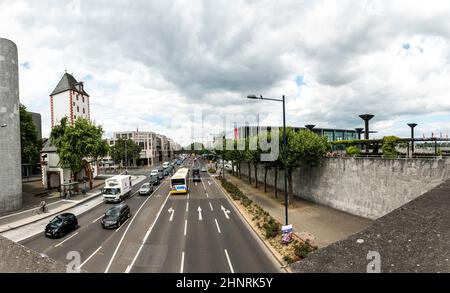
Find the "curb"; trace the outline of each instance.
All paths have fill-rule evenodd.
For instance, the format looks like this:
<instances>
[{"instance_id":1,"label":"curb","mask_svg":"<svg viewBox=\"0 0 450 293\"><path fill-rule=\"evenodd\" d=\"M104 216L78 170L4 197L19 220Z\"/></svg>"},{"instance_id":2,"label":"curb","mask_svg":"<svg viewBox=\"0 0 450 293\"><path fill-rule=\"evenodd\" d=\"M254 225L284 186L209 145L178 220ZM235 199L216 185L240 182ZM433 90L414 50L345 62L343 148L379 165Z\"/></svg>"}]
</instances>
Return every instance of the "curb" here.
<instances>
[{"instance_id":1,"label":"curb","mask_svg":"<svg viewBox=\"0 0 450 293\"><path fill-rule=\"evenodd\" d=\"M57 214L61 213L67 210L78 206L101 195L103 193L99 192L95 194L94 194L89 197L86 198L75 204L57 212L51 213L46 214L45 217L39 218L41 219L36 219L10 228L5 230L0 231L0 234L3 233L7 232L26 226L40 221L53 216Z\"/></svg>"},{"instance_id":2,"label":"curb","mask_svg":"<svg viewBox=\"0 0 450 293\"><path fill-rule=\"evenodd\" d=\"M272 247L262 238L258 232L242 213L238 207L237 207L235 202L224 188L216 181L218 177L214 177L210 176L215 180L213 180L219 188L226 196L228 200L237 211L247 224L261 241L274 258L275 259L276 259L280 266L280 269L285 271L287 273L292 273L290 267L281 260L279 258Z\"/></svg>"},{"instance_id":3,"label":"curb","mask_svg":"<svg viewBox=\"0 0 450 293\"><path fill-rule=\"evenodd\" d=\"M46 216L39 219L36 219L23 224L18 225L2 231L0 231L0 234L7 232L26 226L40 221L51 217L55 215L63 212L83 204L86 202L96 198L102 194L101 191L96 192L98 193L93 194L90 196L85 198L71 206L57 212L46 214ZM134 184L139 184L146 179L142 180L137 182Z\"/></svg>"}]
</instances>

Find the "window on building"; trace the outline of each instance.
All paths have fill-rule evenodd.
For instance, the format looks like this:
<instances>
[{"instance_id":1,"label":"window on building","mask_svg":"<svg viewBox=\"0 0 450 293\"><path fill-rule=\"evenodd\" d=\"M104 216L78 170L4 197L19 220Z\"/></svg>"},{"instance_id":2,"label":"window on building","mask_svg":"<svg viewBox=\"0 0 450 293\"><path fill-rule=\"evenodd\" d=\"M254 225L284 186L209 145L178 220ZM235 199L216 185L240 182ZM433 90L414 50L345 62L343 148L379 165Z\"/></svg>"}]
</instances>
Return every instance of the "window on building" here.
<instances>
[{"instance_id":1,"label":"window on building","mask_svg":"<svg viewBox=\"0 0 450 293\"><path fill-rule=\"evenodd\" d=\"M77 118L76 114L75 116L74 114L74 120L78 119Z\"/></svg>"},{"instance_id":2,"label":"window on building","mask_svg":"<svg viewBox=\"0 0 450 293\"><path fill-rule=\"evenodd\" d=\"M114 141L110 141L110 145L114 145Z\"/></svg>"},{"instance_id":3,"label":"window on building","mask_svg":"<svg viewBox=\"0 0 450 293\"><path fill-rule=\"evenodd\" d=\"M333 135L333 131L324 131L324 136L327 137L328 141L333 141L334 139Z\"/></svg>"},{"instance_id":4,"label":"window on building","mask_svg":"<svg viewBox=\"0 0 450 293\"><path fill-rule=\"evenodd\" d=\"M73 102L73 106L75 106L75 102Z\"/></svg>"},{"instance_id":5,"label":"window on building","mask_svg":"<svg viewBox=\"0 0 450 293\"><path fill-rule=\"evenodd\" d=\"M82 98L82 101L84 104L85 100L84 95Z\"/></svg>"},{"instance_id":6,"label":"window on building","mask_svg":"<svg viewBox=\"0 0 450 293\"><path fill-rule=\"evenodd\" d=\"M78 105L77 108L77 112L80 112L79 107Z\"/></svg>"},{"instance_id":7,"label":"window on building","mask_svg":"<svg viewBox=\"0 0 450 293\"><path fill-rule=\"evenodd\" d=\"M338 141L344 140L344 132L340 131L335 131L335 140Z\"/></svg>"},{"instance_id":8,"label":"window on building","mask_svg":"<svg viewBox=\"0 0 450 293\"><path fill-rule=\"evenodd\" d=\"M128 137L127 134L122 134L122 138L125 139L129 138Z\"/></svg>"},{"instance_id":9,"label":"window on building","mask_svg":"<svg viewBox=\"0 0 450 293\"><path fill-rule=\"evenodd\" d=\"M79 100L79 96L77 94L76 96L76 100L78 101Z\"/></svg>"},{"instance_id":10,"label":"window on building","mask_svg":"<svg viewBox=\"0 0 450 293\"><path fill-rule=\"evenodd\" d=\"M120 139L120 134L116 134L116 138L119 139Z\"/></svg>"},{"instance_id":11,"label":"window on building","mask_svg":"<svg viewBox=\"0 0 450 293\"><path fill-rule=\"evenodd\" d=\"M85 114L85 108L83 108L83 114Z\"/></svg>"}]
</instances>

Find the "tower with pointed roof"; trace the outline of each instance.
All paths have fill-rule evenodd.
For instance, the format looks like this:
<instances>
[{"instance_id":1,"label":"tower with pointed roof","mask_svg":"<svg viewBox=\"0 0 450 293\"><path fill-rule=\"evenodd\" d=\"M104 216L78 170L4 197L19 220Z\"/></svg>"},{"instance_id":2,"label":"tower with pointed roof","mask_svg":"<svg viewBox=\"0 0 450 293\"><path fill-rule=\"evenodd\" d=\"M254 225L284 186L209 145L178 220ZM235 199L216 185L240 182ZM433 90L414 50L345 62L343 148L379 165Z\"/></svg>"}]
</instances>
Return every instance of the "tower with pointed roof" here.
<instances>
[{"instance_id":1,"label":"tower with pointed roof","mask_svg":"<svg viewBox=\"0 0 450 293\"><path fill-rule=\"evenodd\" d=\"M80 117L90 120L90 103L89 99L90 97L84 89L84 82L79 82L70 74L66 72L50 95L51 113L51 124L52 128L60 122L62 118L67 117L70 124L73 124L76 119Z\"/></svg>"}]
</instances>

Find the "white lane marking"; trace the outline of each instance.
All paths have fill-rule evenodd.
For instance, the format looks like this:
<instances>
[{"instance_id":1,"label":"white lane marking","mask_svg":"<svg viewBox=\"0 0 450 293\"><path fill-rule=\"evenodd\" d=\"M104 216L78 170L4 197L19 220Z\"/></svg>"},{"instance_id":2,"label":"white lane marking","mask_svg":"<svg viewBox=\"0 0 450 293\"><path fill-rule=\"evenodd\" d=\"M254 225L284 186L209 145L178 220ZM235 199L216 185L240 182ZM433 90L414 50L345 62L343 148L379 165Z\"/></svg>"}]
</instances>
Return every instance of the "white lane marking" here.
<instances>
[{"instance_id":1,"label":"white lane marking","mask_svg":"<svg viewBox=\"0 0 450 293\"><path fill-rule=\"evenodd\" d=\"M206 192L206 197L209 198L208 192L207 194Z\"/></svg>"},{"instance_id":2,"label":"white lane marking","mask_svg":"<svg viewBox=\"0 0 450 293\"><path fill-rule=\"evenodd\" d=\"M197 186L197 182L195 182L195 186Z\"/></svg>"},{"instance_id":3,"label":"white lane marking","mask_svg":"<svg viewBox=\"0 0 450 293\"><path fill-rule=\"evenodd\" d=\"M90 255L78 268L82 268L90 259L102 249L101 245L97 250Z\"/></svg>"},{"instance_id":4,"label":"white lane marking","mask_svg":"<svg viewBox=\"0 0 450 293\"><path fill-rule=\"evenodd\" d=\"M188 212L189 208L189 202L187 202L186 205L186 212Z\"/></svg>"},{"instance_id":5,"label":"white lane marking","mask_svg":"<svg viewBox=\"0 0 450 293\"><path fill-rule=\"evenodd\" d=\"M229 219L230 219L228 215L230 212L230 211L224 208L222 204L221 209L224 213L226 218Z\"/></svg>"},{"instance_id":6,"label":"white lane marking","mask_svg":"<svg viewBox=\"0 0 450 293\"><path fill-rule=\"evenodd\" d=\"M144 201L135 214L127 228L121 238L110 260L106 269L105 268L105 273L108 273L109 269L110 268L119 249L129 229L142 208L152 197L152 196L162 185L162 184L155 190L156 191Z\"/></svg>"},{"instance_id":7,"label":"white lane marking","mask_svg":"<svg viewBox=\"0 0 450 293\"><path fill-rule=\"evenodd\" d=\"M229 266L231 273L234 273L234 270L229 257L227 250L225 248L224 252L225 251L226 256Z\"/></svg>"},{"instance_id":8,"label":"white lane marking","mask_svg":"<svg viewBox=\"0 0 450 293\"><path fill-rule=\"evenodd\" d=\"M215 221L218 231L219 234L221 234L221 232L217 219L215 219Z\"/></svg>"},{"instance_id":9,"label":"white lane marking","mask_svg":"<svg viewBox=\"0 0 450 293\"><path fill-rule=\"evenodd\" d=\"M208 179L208 183L211 187L212 184Z\"/></svg>"},{"instance_id":10,"label":"white lane marking","mask_svg":"<svg viewBox=\"0 0 450 293\"><path fill-rule=\"evenodd\" d=\"M187 220L185 220L184 234L185 237L187 234Z\"/></svg>"},{"instance_id":11,"label":"white lane marking","mask_svg":"<svg viewBox=\"0 0 450 293\"><path fill-rule=\"evenodd\" d=\"M213 211L214 211L213 207L211 202L209 202L209 204L212 212Z\"/></svg>"},{"instance_id":12,"label":"white lane marking","mask_svg":"<svg viewBox=\"0 0 450 293\"><path fill-rule=\"evenodd\" d=\"M181 262L180 273L183 273L184 269L184 264L185 252L182 252Z\"/></svg>"},{"instance_id":13,"label":"white lane marking","mask_svg":"<svg viewBox=\"0 0 450 293\"><path fill-rule=\"evenodd\" d=\"M127 269L125 273L129 273L134 265L143 248L144 245L151 233L165 206L170 196L170 192L169 192L157 215L154 221L144 237L141 244L139 249L128 268L127 266Z\"/></svg>"},{"instance_id":14,"label":"white lane marking","mask_svg":"<svg viewBox=\"0 0 450 293\"><path fill-rule=\"evenodd\" d=\"M101 216L93 221L91 222L94 223L101 219L101 217L102 219L104 215Z\"/></svg>"},{"instance_id":15,"label":"white lane marking","mask_svg":"<svg viewBox=\"0 0 450 293\"><path fill-rule=\"evenodd\" d=\"M205 193L206 191L206 187L203 181L204 180L201 180Z\"/></svg>"},{"instance_id":16,"label":"white lane marking","mask_svg":"<svg viewBox=\"0 0 450 293\"><path fill-rule=\"evenodd\" d=\"M128 265L126 271L125 272L126 274L130 273L132 267L130 266L132 265Z\"/></svg>"},{"instance_id":17,"label":"white lane marking","mask_svg":"<svg viewBox=\"0 0 450 293\"><path fill-rule=\"evenodd\" d=\"M199 221L202 221L202 210L200 206L199 205L197 212L198 210L199 216Z\"/></svg>"},{"instance_id":18,"label":"white lane marking","mask_svg":"<svg viewBox=\"0 0 450 293\"><path fill-rule=\"evenodd\" d=\"M175 210L171 207L168 211L171 215L169 221L172 222Z\"/></svg>"},{"instance_id":19,"label":"white lane marking","mask_svg":"<svg viewBox=\"0 0 450 293\"><path fill-rule=\"evenodd\" d=\"M189 201L190 197L190 193L187 194L187 198Z\"/></svg>"},{"instance_id":20,"label":"white lane marking","mask_svg":"<svg viewBox=\"0 0 450 293\"><path fill-rule=\"evenodd\" d=\"M54 246L55 248L60 246L67 241L79 234L79 232L77 232L75 233L61 242Z\"/></svg>"}]
</instances>

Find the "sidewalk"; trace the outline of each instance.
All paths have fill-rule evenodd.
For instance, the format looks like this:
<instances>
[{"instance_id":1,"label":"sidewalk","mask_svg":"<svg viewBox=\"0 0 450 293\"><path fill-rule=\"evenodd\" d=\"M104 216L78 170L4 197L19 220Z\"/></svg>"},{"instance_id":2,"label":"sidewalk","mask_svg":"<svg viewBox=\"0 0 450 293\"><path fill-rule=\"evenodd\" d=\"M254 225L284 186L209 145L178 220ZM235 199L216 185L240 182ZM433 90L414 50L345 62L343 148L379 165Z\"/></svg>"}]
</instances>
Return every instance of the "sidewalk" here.
<instances>
[{"instance_id":1,"label":"sidewalk","mask_svg":"<svg viewBox=\"0 0 450 293\"><path fill-rule=\"evenodd\" d=\"M19 228L27 225L58 214L84 203L92 199L101 195L100 187L89 192L85 195L81 194L71 198L70 200L59 200L54 202L47 205L48 209L48 213L42 213L38 214L36 208L31 209L16 213L1 217L0 218L0 233ZM137 184L142 181L147 177L144 176L132 176L132 180L133 184Z\"/></svg>"},{"instance_id":2,"label":"sidewalk","mask_svg":"<svg viewBox=\"0 0 450 293\"><path fill-rule=\"evenodd\" d=\"M321 248L329 245L361 231L369 226L372 222L371 220L359 217L318 204L296 198L291 200L288 213L290 224L294 226L294 231L300 238L305 240L309 239L311 243ZM228 173L225 178L235 185L251 199L269 213L273 217L281 223L285 222L284 197L284 192L279 192L277 200L269 188L267 193L264 192L264 183L258 183L258 190L254 186L254 179L253 185L249 185L248 179L243 176L242 180Z\"/></svg>"}]
</instances>

